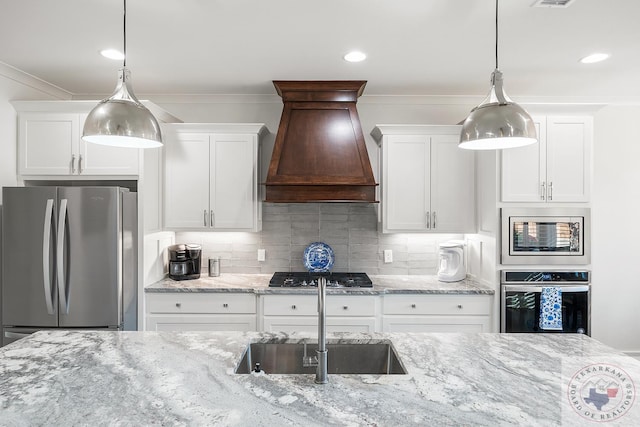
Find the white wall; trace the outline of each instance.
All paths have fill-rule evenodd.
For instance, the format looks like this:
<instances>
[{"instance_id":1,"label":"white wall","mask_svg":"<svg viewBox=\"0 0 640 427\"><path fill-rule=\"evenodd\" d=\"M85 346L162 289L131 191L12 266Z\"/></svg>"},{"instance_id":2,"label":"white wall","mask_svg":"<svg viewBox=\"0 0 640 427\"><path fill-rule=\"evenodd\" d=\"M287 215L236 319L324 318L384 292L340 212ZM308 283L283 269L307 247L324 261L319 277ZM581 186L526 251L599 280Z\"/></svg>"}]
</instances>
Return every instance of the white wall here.
<instances>
[{"instance_id":1,"label":"white wall","mask_svg":"<svg viewBox=\"0 0 640 427\"><path fill-rule=\"evenodd\" d=\"M640 142L637 131L640 107L606 107L596 114L594 122L594 178L592 188L592 321L593 337L623 351L640 352L640 277L639 273L640 253L640 166Z\"/></svg>"}]
</instances>

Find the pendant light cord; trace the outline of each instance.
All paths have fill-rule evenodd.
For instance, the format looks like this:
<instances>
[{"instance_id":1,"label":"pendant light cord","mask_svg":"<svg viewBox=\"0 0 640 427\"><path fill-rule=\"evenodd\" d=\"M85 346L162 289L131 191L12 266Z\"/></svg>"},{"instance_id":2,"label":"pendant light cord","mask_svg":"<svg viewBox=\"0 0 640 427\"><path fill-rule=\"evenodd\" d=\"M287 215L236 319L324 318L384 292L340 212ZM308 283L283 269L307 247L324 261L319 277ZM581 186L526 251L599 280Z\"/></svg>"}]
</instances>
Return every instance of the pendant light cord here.
<instances>
[{"instance_id":1,"label":"pendant light cord","mask_svg":"<svg viewBox=\"0 0 640 427\"><path fill-rule=\"evenodd\" d=\"M124 57L123 62L123 68L126 68L126 0L123 0L124 2L123 25L123 53Z\"/></svg>"},{"instance_id":2,"label":"pendant light cord","mask_svg":"<svg viewBox=\"0 0 640 427\"><path fill-rule=\"evenodd\" d=\"M496 11L495 16L496 14L495 21L495 34L496 38L495 47L495 68L498 69L498 0L496 0Z\"/></svg>"}]
</instances>

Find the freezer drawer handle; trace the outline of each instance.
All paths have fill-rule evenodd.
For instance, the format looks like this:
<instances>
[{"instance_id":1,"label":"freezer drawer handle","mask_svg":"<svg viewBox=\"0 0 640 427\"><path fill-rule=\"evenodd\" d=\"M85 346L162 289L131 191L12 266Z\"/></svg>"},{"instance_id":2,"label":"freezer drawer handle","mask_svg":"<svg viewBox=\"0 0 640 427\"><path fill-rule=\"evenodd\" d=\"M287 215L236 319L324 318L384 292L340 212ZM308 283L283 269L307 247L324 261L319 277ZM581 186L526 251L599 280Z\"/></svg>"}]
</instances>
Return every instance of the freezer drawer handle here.
<instances>
[{"instance_id":1,"label":"freezer drawer handle","mask_svg":"<svg viewBox=\"0 0 640 427\"><path fill-rule=\"evenodd\" d=\"M4 335L6 338L17 339L25 338L31 335L32 334L26 333L21 333L5 331L5 333Z\"/></svg>"},{"instance_id":2,"label":"freezer drawer handle","mask_svg":"<svg viewBox=\"0 0 640 427\"><path fill-rule=\"evenodd\" d=\"M68 295L69 287L65 277L65 250L64 246L66 234L67 212L68 199L61 199L59 216L58 220L57 247L57 267L59 300L64 314L69 314L69 302Z\"/></svg>"},{"instance_id":3,"label":"freezer drawer handle","mask_svg":"<svg viewBox=\"0 0 640 427\"><path fill-rule=\"evenodd\" d=\"M55 297L55 292L52 292L51 279L50 252L51 235L52 231L53 209L53 199L47 199L45 210L43 237L43 277L45 300L48 314L53 315L54 313L54 308L53 301Z\"/></svg>"}]
</instances>

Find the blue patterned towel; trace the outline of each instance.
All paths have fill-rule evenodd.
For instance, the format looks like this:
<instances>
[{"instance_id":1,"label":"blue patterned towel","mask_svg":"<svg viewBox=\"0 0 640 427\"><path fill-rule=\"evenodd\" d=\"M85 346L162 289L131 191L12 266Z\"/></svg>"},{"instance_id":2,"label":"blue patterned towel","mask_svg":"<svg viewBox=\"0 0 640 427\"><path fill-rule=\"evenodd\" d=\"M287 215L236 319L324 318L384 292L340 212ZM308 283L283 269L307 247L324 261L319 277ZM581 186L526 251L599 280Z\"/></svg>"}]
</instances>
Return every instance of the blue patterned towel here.
<instances>
[{"instance_id":1,"label":"blue patterned towel","mask_svg":"<svg viewBox=\"0 0 640 427\"><path fill-rule=\"evenodd\" d=\"M562 290L558 287L543 287L542 289L540 305L540 316L539 327L543 330L563 330L562 321Z\"/></svg>"}]
</instances>

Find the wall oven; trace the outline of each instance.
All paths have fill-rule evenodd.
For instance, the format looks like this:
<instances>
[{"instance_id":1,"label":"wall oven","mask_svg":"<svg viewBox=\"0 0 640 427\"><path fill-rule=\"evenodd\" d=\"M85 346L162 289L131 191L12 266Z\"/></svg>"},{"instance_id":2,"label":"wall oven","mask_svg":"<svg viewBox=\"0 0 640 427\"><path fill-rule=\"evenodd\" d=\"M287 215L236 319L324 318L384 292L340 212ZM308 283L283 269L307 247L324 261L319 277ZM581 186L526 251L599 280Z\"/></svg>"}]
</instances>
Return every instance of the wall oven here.
<instances>
[{"instance_id":1,"label":"wall oven","mask_svg":"<svg viewBox=\"0 0 640 427\"><path fill-rule=\"evenodd\" d=\"M590 263L590 210L586 208L502 208L501 213L501 263L507 265L543 265L547 264L556 265L585 265Z\"/></svg>"},{"instance_id":2,"label":"wall oven","mask_svg":"<svg viewBox=\"0 0 640 427\"><path fill-rule=\"evenodd\" d=\"M591 307L590 286L590 273L586 271L502 271L501 284L501 332L512 333L580 333L591 335L590 312ZM556 323L544 322L550 313L556 317ZM557 297L556 304L550 304L549 294Z\"/></svg>"}]
</instances>

